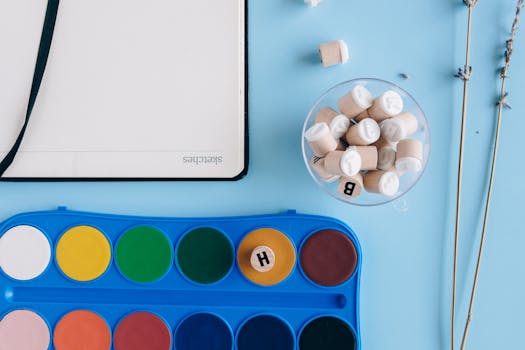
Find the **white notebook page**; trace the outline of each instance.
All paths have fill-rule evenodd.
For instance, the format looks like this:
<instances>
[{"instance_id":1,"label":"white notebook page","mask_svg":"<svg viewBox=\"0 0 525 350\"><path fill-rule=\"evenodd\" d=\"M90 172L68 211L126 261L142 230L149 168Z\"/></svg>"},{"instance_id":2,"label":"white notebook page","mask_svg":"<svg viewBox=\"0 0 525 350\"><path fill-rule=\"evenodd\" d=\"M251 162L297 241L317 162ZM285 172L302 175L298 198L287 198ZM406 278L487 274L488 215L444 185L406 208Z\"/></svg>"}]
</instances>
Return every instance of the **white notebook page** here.
<instances>
[{"instance_id":1,"label":"white notebook page","mask_svg":"<svg viewBox=\"0 0 525 350\"><path fill-rule=\"evenodd\" d=\"M4 177L85 178L233 178L244 170L245 123L244 0L213 1L209 0L152 0L147 2L135 0L62 0L47 68L35 108L22 147ZM0 157L7 152L19 130L26 107L45 8L45 1L29 1L25 4L14 4L10 1L0 1L0 41L8 55L0 60L0 76L6 76L0 82L0 94L5 96L0 102Z\"/></svg>"}]
</instances>

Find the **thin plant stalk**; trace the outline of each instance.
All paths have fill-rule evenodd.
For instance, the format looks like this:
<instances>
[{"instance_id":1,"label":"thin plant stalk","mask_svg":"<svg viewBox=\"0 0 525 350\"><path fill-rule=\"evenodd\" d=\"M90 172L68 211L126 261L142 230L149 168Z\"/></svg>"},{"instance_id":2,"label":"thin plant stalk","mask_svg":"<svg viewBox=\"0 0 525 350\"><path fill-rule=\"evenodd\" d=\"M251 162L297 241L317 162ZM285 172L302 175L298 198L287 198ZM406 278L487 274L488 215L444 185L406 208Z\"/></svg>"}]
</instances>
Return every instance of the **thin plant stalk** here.
<instances>
[{"instance_id":1,"label":"thin plant stalk","mask_svg":"<svg viewBox=\"0 0 525 350\"><path fill-rule=\"evenodd\" d=\"M471 33L472 23L472 18L473 10L477 3L477 0L463 0L464 4L468 7L468 20L466 46L465 63L464 68L459 70L457 77L463 80L463 96L459 155L457 179L456 209L455 218L454 240L453 259L452 284L451 318L450 341L450 349L454 350L455 346L455 336L454 338L455 322L456 292L457 274L457 254L459 239L459 234L461 210L461 197L462 185L463 165L464 143L467 117L468 95L468 85L472 72L472 68L470 64Z\"/></svg>"},{"instance_id":2,"label":"thin plant stalk","mask_svg":"<svg viewBox=\"0 0 525 350\"><path fill-rule=\"evenodd\" d=\"M494 179L498 153L501 125L503 111L505 107L510 108L506 101L508 94L505 90L505 86L508 75L513 49L513 45L519 22L519 17L524 4L524 0L519 0L517 4L516 14L513 22L510 39L506 41L505 64L501 71L501 86L499 100L497 104L498 106L497 119L494 142L492 157L491 168L485 206L482 230L477 259L474 278L471 291L468 312L461 343L461 350L464 350L467 340L472 319L474 305L478 283L479 275L485 243L486 233L491 202Z\"/></svg>"},{"instance_id":3,"label":"thin plant stalk","mask_svg":"<svg viewBox=\"0 0 525 350\"><path fill-rule=\"evenodd\" d=\"M501 118L503 107L501 104L498 108L497 124L496 128L495 145L493 150L491 171L490 176L487 197L486 196L485 209L481 238L478 253L475 274L471 291L468 313L463 333L460 350L465 348L469 330L472 319L472 315L478 282L479 275L479 271L481 264L485 242L486 230L488 219L488 215L490 208L493 184L495 166L496 166L499 138L501 123ZM505 87L505 79L502 82L502 94Z\"/></svg>"}]
</instances>

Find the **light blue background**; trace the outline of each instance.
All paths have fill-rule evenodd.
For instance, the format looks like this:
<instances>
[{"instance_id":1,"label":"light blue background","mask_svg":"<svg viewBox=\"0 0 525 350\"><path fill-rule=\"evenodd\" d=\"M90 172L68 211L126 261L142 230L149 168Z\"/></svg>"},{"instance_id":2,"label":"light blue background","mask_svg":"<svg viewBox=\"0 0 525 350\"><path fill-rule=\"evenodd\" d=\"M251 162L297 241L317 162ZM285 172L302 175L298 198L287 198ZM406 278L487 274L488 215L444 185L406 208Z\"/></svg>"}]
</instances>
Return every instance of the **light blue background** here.
<instances>
[{"instance_id":1,"label":"light blue background","mask_svg":"<svg viewBox=\"0 0 525 350\"><path fill-rule=\"evenodd\" d=\"M405 349L444 349L448 346L451 260L455 193L455 176L459 135L461 82L451 76L463 64L467 11L460 0L423 1L413 0L326 0L312 10L299 0L250 0L249 46L250 50L250 166L248 175L240 182L108 183L0 183L0 218L4 219L19 212L48 209L64 205L76 210L158 216L205 216L271 213L290 208L303 212L333 216L350 224L359 236L364 253L361 311L362 344L364 350ZM408 212L400 212L390 205L374 208L362 208L346 205L328 196L317 187L305 169L300 152L300 134L303 120L316 98L329 87L344 80L359 77L377 77L395 82L414 95L427 113L433 137L431 160L422 181L406 197ZM523 349L525 302L525 231L520 217L525 189L523 174L525 167L522 154L525 105L525 33L519 33L508 89L513 110L505 112L493 205L469 349ZM504 41L511 23L515 0L481 0L474 13L472 63L474 68L466 142L463 216L461 233L458 334L465 318L465 309L479 231L495 115L494 103L499 84L496 68L501 64ZM342 38L349 44L351 59L347 65L326 69L316 62L316 48L321 42ZM412 77L405 81L397 75L407 72Z\"/></svg>"}]
</instances>

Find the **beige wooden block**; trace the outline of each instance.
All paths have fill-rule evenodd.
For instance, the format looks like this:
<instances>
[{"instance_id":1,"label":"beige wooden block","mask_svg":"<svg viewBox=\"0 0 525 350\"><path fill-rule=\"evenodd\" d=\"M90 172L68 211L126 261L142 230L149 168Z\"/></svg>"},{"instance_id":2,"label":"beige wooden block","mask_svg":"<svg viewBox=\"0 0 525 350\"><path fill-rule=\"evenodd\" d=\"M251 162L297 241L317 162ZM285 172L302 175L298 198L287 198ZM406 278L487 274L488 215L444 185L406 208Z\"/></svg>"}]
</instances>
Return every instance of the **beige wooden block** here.
<instances>
[{"instance_id":1,"label":"beige wooden block","mask_svg":"<svg viewBox=\"0 0 525 350\"><path fill-rule=\"evenodd\" d=\"M315 7L323 0L304 0L304 3L309 5L311 7Z\"/></svg>"},{"instance_id":2,"label":"beige wooden block","mask_svg":"<svg viewBox=\"0 0 525 350\"><path fill-rule=\"evenodd\" d=\"M326 123L314 123L305 133L305 137L312 150L314 154L320 157L324 157L328 153L336 149L338 145L338 141L334 138L329 127Z\"/></svg>"},{"instance_id":3,"label":"beige wooden block","mask_svg":"<svg viewBox=\"0 0 525 350\"><path fill-rule=\"evenodd\" d=\"M420 140L410 139L405 139L398 142L397 150L395 166L398 171L402 173L410 172L415 173L419 172L422 168L423 154L423 145Z\"/></svg>"},{"instance_id":4,"label":"beige wooden block","mask_svg":"<svg viewBox=\"0 0 525 350\"><path fill-rule=\"evenodd\" d=\"M331 174L342 176L343 174L341 169L341 165L342 157L345 151L343 150L338 150L330 152L329 152L324 159L324 167L327 172Z\"/></svg>"},{"instance_id":5,"label":"beige wooden block","mask_svg":"<svg viewBox=\"0 0 525 350\"><path fill-rule=\"evenodd\" d=\"M356 151L360 154L361 158L361 171L369 171L377 169L378 161L378 152L376 146L355 146Z\"/></svg>"},{"instance_id":6,"label":"beige wooden block","mask_svg":"<svg viewBox=\"0 0 525 350\"><path fill-rule=\"evenodd\" d=\"M380 135L380 130L379 126L376 121L370 118L365 118L356 124L350 127L348 131L345 136L346 140L349 145L356 145L360 146L369 145L375 142L379 139Z\"/></svg>"},{"instance_id":7,"label":"beige wooden block","mask_svg":"<svg viewBox=\"0 0 525 350\"><path fill-rule=\"evenodd\" d=\"M384 120L380 125L382 137L386 140L393 143L398 142L403 139L413 134L417 131L418 127L418 122L416 117L412 114L408 112L405 112L389 119Z\"/></svg>"},{"instance_id":8,"label":"beige wooden block","mask_svg":"<svg viewBox=\"0 0 525 350\"><path fill-rule=\"evenodd\" d=\"M372 95L368 89L361 85L357 85L350 91L338 100L338 107L341 112L348 117L352 119L367 111L368 108L371 107L373 100Z\"/></svg>"},{"instance_id":9,"label":"beige wooden block","mask_svg":"<svg viewBox=\"0 0 525 350\"><path fill-rule=\"evenodd\" d=\"M330 107L322 107L324 108L320 109L315 118L315 123L323 123L323 122L329 125L332 120L337 116L340 114L332 108Z\"/></svg>"},{"instance_id":10,"label":"beige wooden block","mask_svg":"<svg viewBox=\"0 0 525 350\"><path fill-rule=\"evenodd\" d=\"M404 106L402 97L396 92L392 90L388 90L375 99L372 105L368 110L370 117L379 122L397 115L401 113Z\"/></svg>"},{"instance_id":11,"label":"beige wooden block","mask_svg":"<svg viewBox=\"0 0 525 350\"><path fill-rule=\"evenodd\" d=\"M384 170L386 171L394 169L395 165L396 157L396 151L391 147L382 147L378 149L378 161L377 168L380 170Z\"/></svg>"},{"instance_id":12,"label":"beige wooden block","mask_svg":"<svg viewBox=\"0 0 525 350\"><path fill-rule=\"evenodd\" d=\"M369 109L365 110L359 114L354 118L353 119L357 122L358 122L366 118L370 118L370 113L369 115L368 110Z\"/></svg>"},{"instance_id":13,"label":"beige wooden block","mask_svg":"<svg viewBox=\"0 0 525 350\"><path fill-rule=\"evenodd\" d=\"M330 174L325 168L324 163L325 165L325 159L314 156L310 159L309 164L310 162L310 166L319 177L326 182L331 183L339 179L341 177L338 175Z\"/></svg>"},{"instance_id":14,"label":"beige wooden block","mask_svg":"<svg viewBox=\"0 0 525 350\"><path fill-rule=\"evenodd\" d=\"M266 246L258 246L252 251L250 261L252 268L259 272L267 272L273 269L275 265L276 259L274 251L270 247Z\"/></svg>"},{"instance_id":15,"label":"beige wooden block","mask_svg":"<svg viewBox=\"0 0 525 350\"><path fill-rule=\"evenodd\" d=\"M408 157L413 157L422 160L423 158L423 146L422 142L416 139L406 139L400 141L397 146L397 153L399 158Z\"/></svg>"},{"instance_id":16,"label":"beige wooden block","mask_svg":"<svg viewBox=\"0 0 525 350\"><path fill-rule=\"evenodd\" d=\"M339 64L343 64L347 62L349 58L348 47L343 40L337 40L335 41L328 42L320 45L319 50L321 61L324 67L327 67Z\"/></svg>"},{"instance_id":17,"label":"beige wooden block","mask_svg":"<svg viewBox=\"0 0 525 350\"><path fill-rule=\"evenodd\" d=\"M385 139L381 136L376 142L372 144L378 148L378 150L384 147L394 148L396 145L396 143L389 142L389 141Z\"/></svg>"},{"instance_id":18,"label":"beige wooden block","mask_svg":"<svg viewBox=\"0 0 525 350\"><path fill-rule=\"evenodd\" d=\"M360 171L362 163L361 157L358 151L354 147L350 147L344 151L334 151L327 154L325 158L325 162L324 166L326 171L330 173L342 176L354 176Z\"/></svg>"},{"instance_id":19,"label":"beige wooden block","mask_svg":"<svg viewBox=\"0 0 525 350\"><path fill-rule=\"evenodd\" d=\"M352 177L343 177L339 180L338 191L342 198L350 199L354 199L360 196L362 192L363 186L363 176L359 173Z\"/></svg>"},{"instance_id":20,"label":"beige wooden block","mask_svg":"<svg viewBox=\"0 0 525 350\"><path fill-rule=\"evenodd\" d=\"M351 124L350 119L348 118L344 115L340 114L333 118L329 125L331 132L335 139L339 139L343 137L345 135L349 128Z\"/></svg>"},{"instance_id":21,"label":"beige wooden block","mask_svg":"<svg viewBox=\"0 0 525 350\"><path fill-rule=\"evenodd\" d=\"M318 113L315 118L315 123L326 123L329 127L331 132L335 139L339 139L344 136L350 126L351 123L349 118L342 114L337 113L335 110L330 107L323 107Z\"/></svg>"},{"instance_id":22,"label":"beige wooden block","mask_svg":"<svg viewBox=\"0 0 525 350\"><path fill-rule=\"evenodd\" d=\"M364 177L364 187L368 192L382 194L386 196L394 196L398 192L400 184L399 177L396 172L390 171L377 170L366 173Z\"/></svg>"}]
</instances>

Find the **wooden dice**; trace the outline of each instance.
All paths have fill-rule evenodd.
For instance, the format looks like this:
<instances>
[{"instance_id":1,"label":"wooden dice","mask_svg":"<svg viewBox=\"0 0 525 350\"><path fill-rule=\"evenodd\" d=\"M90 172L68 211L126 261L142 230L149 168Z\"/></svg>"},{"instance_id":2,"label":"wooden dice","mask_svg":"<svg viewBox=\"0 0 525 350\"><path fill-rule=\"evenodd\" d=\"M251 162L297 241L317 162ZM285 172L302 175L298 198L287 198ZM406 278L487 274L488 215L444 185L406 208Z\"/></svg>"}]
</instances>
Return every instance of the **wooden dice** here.
<instances>
[{"instance_id":1,"label":"wooden dice","mask_svg":"<svg viewBox=\"0 0 525 350\"><path fill-rule=\"evenodd\" d=\"M270 247L266 246L258 246L252 251L250 259L250 263L253 269L259 272L267 272L271 270L275 265L276 258L274 252Z\"/></svg>"},{"instance_id":2,"label":"wooden dice","mask_svg":"<svg viewBox=\"0 0 525 350\"><path fill-rule=\"evenodd\" d=\"M378 170L376 171L368 172L364 177L364 186L367 191L373 193L381 194L389 197L393 196L398 192L400 184L399 179L397 173L393 171L388 171Z\"/></svg>"},{"instance_id":3,"label":"wooden dice","mask_svg":"<svg viewBox=\"0 0 525 350\"><path fill-rule=\"evenodd\" d=\"M341 175L335 175L328 172L325 168L325 158L321 158L314 156L310 159L309 163L311 168L320 178L326 182L330 183L335 181L339 179Z\"/></svg>"},{"instance_id":4,"label":"wooden dice","mask_svg":"<svg viewBox=\"0 0 525 350\"><path fill-rule=\"evenodd\" d=\"M326 123L329 127L331 132L335 139L340 139L346 133L349 128L351 123L349 118L342 114L337 113L336 111L329 107L323 107L318 113L315 118L315 123Z\"/></svg>"},{"instance_id":5,"label":"wooden dice","mask_svg":"<svg viewBox=\"0 0 525 350\"><path fill-rule=\"evenodd\" d=\"M350 177L341 177L339 181L338 190L341 197L349 199L353 199L358 197L361 195L363 188L363 176L359 173L354 176Z\"/></svg>"},{"instance_id":6,"label":"wooden dice","mask_svg":"<svg viewBox=\"0 0 525 350\"><path fill-rule=\"evenodd\" d=\"M328 153L336 149L338 145L338 141L334 138L328 125L324 123L316 123L305 132L305 137L315 155L320 157L324 157Z\"/></svg>"},{"instance_id":7,"label":"wooden dice","mask_svg":"<svg viewBox=\"0 0 525 350\"><path fill-rule=\"evenodd\" d=\"M338 40L324 43L319 46L319 52L322 64L325 67L327 67L339 64L343 64L347 62L349 58L348 47L346 43L342 40Z\"/></svg>"},{"instance_id":8,"label":"wooden dice","mask_svg":"<svg viewBox=\"0 0 525 350\"><path fill-rule=\"evenodd\" d=\"M362 159L360 154L355 147L348 147L348 149L344 151L333 151L327 154L324 165L326 171L332 174L342 176L347 176L349 177L357 175L361 169L362 163Z\"/></svg>"},{"instance_id":9,"label":"wooden dice","mask_svg":"<svg viewBox=\"0 0 525 350\"><path fill-rule=\"evenodd\" d=\"M379 139L380 135L380 128L376 121L370 118L365 118L359 122L355 125L351 126L346 133L345 138L349 145L358 145L360 146L369 145L375 142Z\"/></svg>"},{"instance_id":10,"label":"wooden dice","mask_svg":"<svg viewBox=\"0 0 525 350\"><path fill-rule=\"evenodd\" d=\"M311 7L315 7L323 0L304 0L304 3L309 5Z\"/></svg>"},{"instance_id":11,"label":"wooden dice","mask_svg":"<svg viewBox=\"0 0 525 350\"><path fill-rule=\"evenodd\" d=\"M401 96L396 92L392 90L388 90L375 99L372 105L368 110L369 116L379 122L388 118L390 118L399 114L403 111L404 104Z\"/></svg>"},{"instance_id":12,"label":"wooden dice","mask_svg":"<svg viewBox=\"0 0 525 350\"><path fill-rule=\"evenodd\" d=\"M360 170L365 171L376 170L378 163L378 152L376 146L351 146L347 149L355 149L359 153L361 160L361 166Z\"/></svg>"},{"instance_id":13,"label":"wooden dice","mask_svg":"<svg viewBox=\"0 0 525 350\"><path fill-rule=\"evenodd\" d=\"M348 93L338 100L338 107L341 112L345 115L350 118L354 118L358 116L363 113L368 114L367 109L371 107L373 100L372 95L368 89L361 85L357 85Z\"/></svg>"},{"instance_id":14,"label":"wooden dice","mask_svg":"<svg viewBox=\"0 0 525 350\"><path fill-rule=\"evenodd\" d=\"M398 115L389 119L384 120L381 124L381 134L384 139L392 143L396 143L403 139L404 139L413 134L417 131L418 126L418 122L416 117L410 113L406 112Z\"/></svg>"},{"instance_id":15,"label":"wooden dice","mask_svg":"<svg viewBox=\"0 0 525 350\"><path fill-rule=\"evenodd\" d=\"M377 150L378 156L377 169L381 170L385 170L385 171L393 169L395 167L396 155L396 151L391 147L383 147Z\"/></svg>"},{"instance_id":16,"label":"wooden dice","mask_svg":"<svg viewBox=\"0 0 525 350\"><path fill-rule=\"evenodd\" d=\"M418 140L412 139L406 139L400 141L397 146L397 150L395 166L400 173L405 173L407 172L416 173L422 170L423 151L423 147L422 143Z\"/></svg>"}]
</instances>

